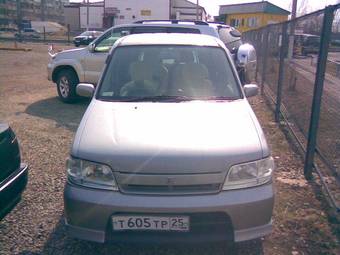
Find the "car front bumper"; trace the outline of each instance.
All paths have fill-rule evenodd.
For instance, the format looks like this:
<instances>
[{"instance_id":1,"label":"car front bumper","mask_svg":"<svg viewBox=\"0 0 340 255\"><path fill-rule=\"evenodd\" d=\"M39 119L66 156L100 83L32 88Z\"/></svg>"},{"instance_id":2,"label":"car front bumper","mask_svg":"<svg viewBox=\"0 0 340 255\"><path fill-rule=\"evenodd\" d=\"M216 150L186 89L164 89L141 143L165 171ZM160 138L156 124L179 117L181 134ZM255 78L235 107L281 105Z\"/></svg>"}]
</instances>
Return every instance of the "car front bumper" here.
<instances>
[{"instance_id":1,"label":"car front bumper","mask_svg":"<svg viewBox=\"0 0 340 255\"><path fill-rule=\"evenodd\" d=\"M49 81L50 81L54 80L52 78L53 68L54 70L54 63L53 65L50 61L50 63L48 63L47 68L47 77Z\"/></svg>"},{"instance_id":2,"label":"car front bumper","mask_svg":"<svg viewBox=\"0 0 340 255\"><path fill-rule=\"evenodd\" d=\"M69 236L81 239L103 243L107 241L126 242L191 242L211 242L233 240L237 242L259 238L270 233L272 229L272 213L274 201L273 187L271 183L253 188L225 191L212 195L172 196L163 196L155 195L151 196L135 195L129 195L118 192L99 190L81 187L68 182L65 187L64 194L65 218L66 228ZM111 217L116 214L169 215L189 215L192 222L190 232L184 233L174 232L170 233L139 231L124 231L116 232L112 230Z\"/></svg>"},{"instance_id":3,"label":"car front bumper","mask_svg":"<svg viewBox=\"0 0 340 255\"><path fill-rule=\"evenodd\" d=\"M5 215L9 213L14 206L20 201L21 195L25 188L27 184L28 176L28 166L25 164L21 164L20 168L11 174L10 176L0 183L0 219L1 219L6 216Z\"/></svg>"}]
</instances>

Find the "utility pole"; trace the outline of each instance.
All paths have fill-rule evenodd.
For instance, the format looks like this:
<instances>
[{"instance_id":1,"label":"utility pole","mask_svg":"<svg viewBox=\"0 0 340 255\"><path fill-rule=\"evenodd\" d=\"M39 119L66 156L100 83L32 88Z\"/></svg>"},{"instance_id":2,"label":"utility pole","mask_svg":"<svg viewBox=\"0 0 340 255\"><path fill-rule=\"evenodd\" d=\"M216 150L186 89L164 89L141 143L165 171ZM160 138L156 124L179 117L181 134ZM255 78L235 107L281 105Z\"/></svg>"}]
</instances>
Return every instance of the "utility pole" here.
<instances>
[{"instance_id":1,"label":"utility pole","mask_svg":"<svg viewBox=\"0 0 340 255\"><path fill-rule=\"evenodd\" d=\"M47 0L41 0L41 20L44 21L45 21L45 12L46 2L45 1Z\"/></svg>"},{"instance_id":2,"label":"utility pole","mask_svg":"<svg viewBox=\"0 0 340 255\"><path fill-rule=\"evenodd\" d=\"M17 20L17 25L19 33L19 38L21 38L22 21L21 3L21 0L16 0L16 4Z\"/></svg>"},{"instance_id":3,"label":"utility pole","mask_svg":"<svg viewBox=\"0 0 340 255\"><path fill-rule=\"evenodd\" d=\"M87 30L89 30L89 0L87 0Z\"/></svg>"},{"instance_id":4,"label":"utility pole","mask_svg":"<svg viewBox=\"0 0 340 255\"><path fill-rule=\"evenodd\" d=\"M196 20L199 20L199 0L197 0L196 3Z\"/></svg>"},{"instance_id":5,"label":"utility pole","mask_svg":"<svg viewBox=\"0 0 340 255\"><path fill-rule=\"evenodd\" d=\"M289 35L289 40L288 55L288 59L291 60L293 55L294 47L294 42L295 28L295 24L296 26L294 19L296 18L297 6L297 0L292 0L292 13L291 20L294 20L291 23Z\"/></svg>"}]
</instances>

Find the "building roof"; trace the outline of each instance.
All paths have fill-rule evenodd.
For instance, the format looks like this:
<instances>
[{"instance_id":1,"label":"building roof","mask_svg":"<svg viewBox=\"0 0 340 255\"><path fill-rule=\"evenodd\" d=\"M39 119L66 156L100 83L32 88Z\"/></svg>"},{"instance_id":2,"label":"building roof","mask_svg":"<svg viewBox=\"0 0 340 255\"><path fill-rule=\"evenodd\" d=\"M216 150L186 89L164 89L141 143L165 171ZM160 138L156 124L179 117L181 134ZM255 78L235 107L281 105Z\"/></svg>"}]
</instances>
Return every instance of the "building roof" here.
<instances>
[{"instance_id":1,"label":"building roof","mask_svg":"<svg viewBox=\"0 0 340 255\"><path fill-rule=\"evenodd\" d=\"M283 15L288 15L291 13L290 12L286 10L267 1L263 1L259 2L255 2L239 4L225 5L220 5L219 15L228 14L232 14L253 13L265 13Z\"/></svg>"},{"instance_id":2,"label":"building roof","mask_svg":"<svg viewBox=\"0 0 340 255\"><path fill-rule=\"evenodd\" d=\"M188 0L181 0L184 2L189 6L182 6L178 5L177 7L176 3L178 2L174 1L175 4L171 7L177 9L177 8L188 9L196 9L196 3L194 3ZM207 13L204 7L200 5L197 6L199 6L199 10L200 9L205 13Z\"/></svg>"}]
</instances>

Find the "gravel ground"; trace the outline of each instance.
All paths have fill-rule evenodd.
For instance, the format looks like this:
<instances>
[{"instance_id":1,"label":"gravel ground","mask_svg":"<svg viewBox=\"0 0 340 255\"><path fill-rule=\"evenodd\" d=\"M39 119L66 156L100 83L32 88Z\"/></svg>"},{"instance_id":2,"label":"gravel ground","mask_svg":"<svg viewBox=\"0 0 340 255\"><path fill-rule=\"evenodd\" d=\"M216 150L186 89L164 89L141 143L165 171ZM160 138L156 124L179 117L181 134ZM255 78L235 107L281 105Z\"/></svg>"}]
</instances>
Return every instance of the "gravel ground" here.
<instances>
[{"instance_id":1,"label":"gravel ground","mask_svg":"<svg viewBox=\"0 0 340 255\"><path fill-rule=\"evenodd\" d=\"M0 51L0 120L9 122L19 138L23 161L28 163L30 167L28 186L20 203L0 224L0 254L135 254L187 254L222 254L222 249L219 245L203 246L134 246L106 244L97 244L71 239L66 236L63 221L63 189L65 181L65 162L77 126L88 104L87 99L73 105L62 104L57 98L55 87L46 79L47 45L31 44L33 50L29 52ZM250 100L263 128L277 163L277 170L275 174L276 198L274 213L274 230L271 235L261 240L238 244L234 253L246 254L340 254L339 243L339 226L336 222L330 223L325 204L319 194L318 188L303 179L301 160L291 148L282 132L273 121L273 115L261 97Z\"/></svg>"}]
</instances>

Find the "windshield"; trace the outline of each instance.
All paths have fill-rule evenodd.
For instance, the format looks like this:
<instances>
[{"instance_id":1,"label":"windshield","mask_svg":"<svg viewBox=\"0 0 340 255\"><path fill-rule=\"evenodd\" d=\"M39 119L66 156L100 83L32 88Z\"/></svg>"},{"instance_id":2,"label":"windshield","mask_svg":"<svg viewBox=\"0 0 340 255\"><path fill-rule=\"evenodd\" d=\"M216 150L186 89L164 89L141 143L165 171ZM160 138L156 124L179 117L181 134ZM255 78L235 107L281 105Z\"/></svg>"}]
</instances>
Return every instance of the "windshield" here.
<instances>
[{"instance_id":1,"label":"windshield","mask_svg":"<svg viewBox=\"0 0 340 255\"><path fill-rule=\"evenodd\" d=\"M228 99L232 100L241 98L240 89L231 68L231 66L223 49L215 47L189 46L155 46L132 46L118 47L114 52L110 63L104 75L104 78L97 95L98 99L119 101L134 100L157 100L177 98L181 100L210 99Z\"/></svg>"}]
</instances>

